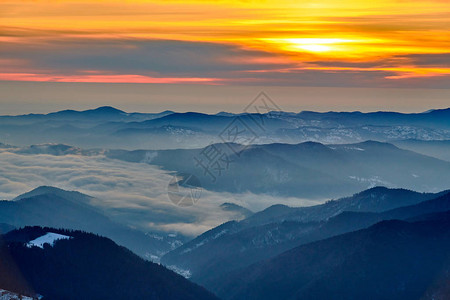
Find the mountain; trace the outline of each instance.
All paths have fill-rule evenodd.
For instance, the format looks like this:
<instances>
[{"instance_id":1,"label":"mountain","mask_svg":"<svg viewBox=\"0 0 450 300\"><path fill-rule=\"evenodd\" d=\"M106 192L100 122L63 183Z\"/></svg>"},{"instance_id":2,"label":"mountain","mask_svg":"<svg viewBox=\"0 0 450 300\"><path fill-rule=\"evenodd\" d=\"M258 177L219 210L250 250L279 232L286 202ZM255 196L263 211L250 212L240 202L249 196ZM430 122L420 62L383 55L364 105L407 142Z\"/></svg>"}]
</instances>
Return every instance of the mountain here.
<instances>
[{"instance_id":1,"label":"mountain","mask_svg":"<svg viewBox=\"0 0 450 300\"><path fill-rule=\"evenodd\" d=\"M308 120L318 120L338 123L342 125L352 126L357 125L397 125L402 124L410 126L422 126L432 128L444 128L448 129L450 125L449 119L450 115L450 108L442 109L433 110L423 113L403 113L383 111L363 113L358 111L354 112L326 112L322 113L306 111L298 113L296 117Z\"/></svg>"},{"instance_id":2,"label":"mountain","mask_svg":"<svg viewBox=\"0 0 450 300\"><path fill-rule=\"evenodd\" d=\"M37 121L41 122L54 121L66 121L64 122L80 121L98 123L102 121L129 121L127 122L136 121L143 121L168 115L174 113L171 111L166 111L159 113L128 113L110 106L103 106L98 108L81 111L71 110L66 110L45 114L31 114L15 116L0 116L0 122L4 122L10 124L29 124Z\"/></svg>"},{"instance_id":3,"label":"mountain","mask_svg":"<svg viewBox=\"0 0 450 300\"><path fill-rule=\"evenodd\" d=\"M389 142L393 140L412 139L439 140L448 139L449 129L432 129L425 127L400 125L391 125L387 126L381 125L365 125L347 127L331 123L333 124L324 124L322 127L318 126L300 126L294 129L280 128L277 132L278 140L293 143L303 141L312 141L330 144L351 143L355 143L367 140L374 140L378 141Z\"/></svg>"},{"instance_id":4,"label":"mountain","mask_svg":"<svg viewBox=\"0 0 450 300\"><path fill-rule=\"evenodd\" d=\"M54 187L50 186L40 186L30 191L20 195L13 199L13 201L19 201L25 199L49 194L54 195L77 204L88 204L95 198L76 191L68 191Z\"/></svg>"},{"instance_id":5,"label":"mountain","mask_svg":"<svg viewBox=\"0 0 450 300\"><path fill-rule=\"evenodd\" d=\"M214 191L238 193L252 192L258 194L265 194L311 198L324 198L342 196L378 185L393 187L400 187L425 191L438 191L450 187L450 162L444 161L398 148L392 144L373 141L367 141L362 143L352 144L328 145L312 142L296 144L269 144L245 146L246 145L224 143L211 145L205 148L149 151L112 151L105 154L109 157L123 160L153 164L168 170L195 175L201 182L203 187Z\"/></svg>"},{"instance_id":6,"label":"mountain","mask_svg":"<svg viewBox=\"0 0 450 300\"><path fill-rule=\"evenodd\" d=\"M69 155L94 156L98 155L129 162L153 164L169 171L196 175L204 188L219 192L267 194L278 196L287 196L322 199L332 197L341 197L361 190L380 185L391 187L400 187L422 191L439 191L449 187L450 162L438 159L399 148L391 144L371 141L361 143L351 144L327 145L314 142L308 142L297 144L282 144L278 143L247 146L235 143L226 143L212 144L205 148L164 150L118 150L86 149L60 144L46 144L18 147L0 148L7 152L24 155L45 154L58 156ZM215 162L210 157L216 157Z\"/></svg>"},{"instance_id":7,"label":"mountain","mask_svg":"<svg viewBox=\"0 0 450 300\"><path fill-rule=\"evenodd\" d=\"M254 144L283 143L296 144L307 141L311 141L329 144L357 143L367 140L373 140L385 142L410 139L431 141L450 139L449 109L437 110L416 114L406 114L391 112L375 112L371 113L351 112L330 112L322 113L305 111L300 113L284 112L270 112L258 114L233 114L229 113L207 114L195 112L177 113L170 111L158 113L130 113L111 107L101 107L83 111L68 110L47 114L33 114L18 116L0 116L0 140L16 145L43 144L66 144L87 148L154 149L200 148L212 143L250 141ZM227 135L238 127L239 140L227 139Z\"/></svg>"},{"instance_id":8,"label":"mountain","mask_svg":"<svg viewBox=\"0 0 450 300\"><path fill-rule=\"evenodd\" d=\"M295 165L277 156L259 149L249 149L243 152L238 161L234 156L222 156L220 165L211 168L210 174L206 174L204 169L196 165L196 158L205 161L200 154L203 149L183 150L174 150L148 151L119 152L115 151L106 153L107 157L129 161L144 162L160 166L167 170L176 171L183 173L193 174L200 179L203 187L211 190L238 193L249 191L257 193L292 194L303 186L305 194L312 195L319 187L319 180L330 184L322 189L326 191L335 190L342 191L342 186L346 184L351 186L352 180L332 178L329 174ZM213 147L225 149L220 153L225 154L226 144L218 144ZM220 173L216 168L221 168Z\"/></svg>"},{"instance_id":9,"label":"mountain","mask_svg":"<svg viewBox=\"0 0 450 300\"><path fill-rule=\"evenodd\" d=\"M3 236L0 242L0 287L14 292L18 292L24 295L42 295L44 299L145 299L186 300L217 299L214 295L173 272L159 265L143 260L124 247L119 246L109 239L92 234L79 231L58 230L53 228L27 227L23 229L13 231ZM41 246L34 246L36 240L50 235L59 237Z\"/></svg>"},{"instance_id":10,"label":"mountain","mask_svg":"<svg viewBox=\"0 0 450 300\"><path fill-rule=\"evenodd\" d=\"M182 243L175 237L167 236L157 236L126 227L109 219L102 211L91 204L93 198L78 192L67 191L52 187L43 186L17 197L12 201L0 201L0 223L4 223L9 224L17 228L25 226L44 226L87 231L106 236L110 238L119 244L125 246L143 257L150 258L158 257Z\"/></svg>"},{"instance_id":11,"label":"mountain","mask_svg":"<svg viewBox=\"0 0 450 300\"><path fill-rule=\"evenodd\" d=\"M231 272L270 258L302 244L365 228L383 220L399 219L403 220L427 213L435 213L450 210L450 191L433 194L424 194L406 190L377 187L345 198L310 207L293 208L277 205L257 213L239 222L228 222L213 229L163 256L162 263L190 271L192 280L214 291L218 284L227 278Z\"/></svg>"},{"instance_id":12,"label":"mountain","mask_svg":"<svg viewBox=\"0 0 450 300\"><path fill-rule=\"evenodd\" d=\"M447 217L418 222L393 221L384 221L366 229L345 234L295 248L271 259L238 271L219 284L218 295L225 299L281 299L331 299L365 299L448 299L448 271L450 267L450 250L449 211Z\"/></svg>"},{"instance_id":13,"label":"mountain","mask_svg":"<svg viewBox=\"0 0 450 300\"><path fill-rule=\"evenodd\" d=\"M85 150L81 148L62 144L41 144L37 145L33 145L22 147L9 147L7 151L19 154L32 155L42 154L58 156L69 155L78 155L89 156L102 154L104 152L101 150Z\"/></svg>"},{"instance_id":14,"label":"mountain","mask_svg":"<svg viewBox=\"0 0 450 300\"><path fill-rule=\"evenodd\" d=\"M306 207L292 207L277 205L272 206L262 211L257 213L243 222L248 226L252 226L288 220L289 221L299 221L306 222L326 220L345 211L364 212L381 212L400 207L412 205L436 198L449 192L448 190L437 193L419 193L414 191L403 189L390 189L382 186L378 186L355 194L351 196L329 201L323 204Z\"/></svg>"},{"instance_id":15,"label":"mountain","mask_svg":"<svg viewBox=\"0 0 450 300\"><path fill-rule=\"evenodd\" d=\"M409 139L404 140L400 140L391 142L397 146L401 148L409 150L422 154L434 157L446 161L450 161L450 140L425 140Z\"/></svg>"},{"instance_id":16,"label":"mountain","mask_svg":"<svg viewBox=\"0 0 450 300\"><path fill-rule=\"evenodd\" d=\"M113 147L117 147L127 145L121 142L119 137L114 137L112 134L124 124L134 122L141 122L169 115L174 112L166 111L159 113L128 113L109 106L92 109L83 111L67 110L46 114L32 114L16 116L0 116L0 139L15 145L24 146L32 144L69 144L78 147L92 147L96 148L108 146Z\"/></svg>"},{"instance_id":17,"label":"mountain","mask_svg":"<svg viewBox=\"0 0 450 300\"><path fill-rule=\"evenodd\" d=\"M302 140L307 140L325 143L354 143L366 140L388 141L402 139L440 140L444 139L449 134L450 124L449 120L450 114L450 109L432 111L428 113L419 113L407 114L392 112L371 112L367 113L355 112L327 112L323 113L306 111L301 112L297 114L283 113L283 112L273 115L301 126L292 129L280 128L277 134L285 140L290 139L292 142Z\"/></svg>"},{"instance_id":18,"label":"mountain","mask_svg":"<svg viewBox=\"0 0 450 300\"><path fill-rule=\"evenodd\" d=\"M100 116L109 117L113 117L126 115L127 114L123 111L110 106L103 106L95 109L85 110L86 111L65 110L54 113L52 113L45 115L48 117L59 117L68 118L75 117L73 118L89 116L90 117L102 117Z\"/></svg>"},{"instance_id":19,"label":"mountain","mask_svg":"<svg viewBox=\"0 0 450 300\"><path fill-rule=\"evenodd\" d=\"M222 210L227 211L238 213L243 219L246 218L247 218L254 214L252 211L246 208L236 204L232 203L224 203L220 205L220 207Z\"/></svg>"},{"instance_id":20,"label":"mountain","mask_svg":"<svg viewBox=\"0 0 450 300\"><path fill-rule=\"evenodd\" d=\"M159 118L138 123L128 124L131 125L138 126L138 128L146 128L159 127L164 125L183 126L192 128L204 131L208 131L214 134L219 134L224 130L235 120L236 116L232 115L227 116L221 115L214 115L192 112L188 112L186 113L175 113ZM263 130L273 131L281 127L286 128L294 127L290 123L282 119L274 118L269 115L263 114L245 114L239 116L239 121L245 124L256 133L260 132ZM260 123L264 127L258 130Z\"/></svg>"},{"instance_id":21,"label":"mountain","mask_svg":"<svg viewBox=\"0 0 450 300\"><path fill-rule=\"evenodd\" d=\"M395 219L400 220L413 220L419 216L424 215L429 215L438 214L450 210L450 192L446 191L445 193L441 193L438 197L412 205L396 208L378 213L358 212L352 212L350 211L344 212L330 219L327 223L327 227L333 230L340 228L341 232L354 230L366 227L384 220L391 220Z\"/></svg>"}]
</instances>

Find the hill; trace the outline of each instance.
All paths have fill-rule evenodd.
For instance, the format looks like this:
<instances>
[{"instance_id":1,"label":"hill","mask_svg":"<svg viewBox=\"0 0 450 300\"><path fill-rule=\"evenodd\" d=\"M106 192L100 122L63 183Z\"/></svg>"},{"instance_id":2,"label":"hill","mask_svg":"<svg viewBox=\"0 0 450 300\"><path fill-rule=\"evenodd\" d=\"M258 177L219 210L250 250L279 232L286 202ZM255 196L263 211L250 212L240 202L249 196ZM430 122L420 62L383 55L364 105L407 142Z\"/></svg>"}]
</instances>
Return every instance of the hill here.
<instances>
[{"instance_id":1,"label":"hill","mask_svg":"<svg viewBox=\"0 0 450 300\"><path fill-rule=\"evenodd\" d=\"M26 295L40 294L46 299L148 299L183 300L218 299L202 288L190 282L181 276L159 265L143 260L125 248L119 246L107 238L79 231L56 230L51 228L33 227L27 227L23 229L13 231L3 236L0 245L0 287ZM66 237L46 244L41 247L33 246L32 242L38 238L50 233Z\"/></svg>"},{"instance_id":2,"label":"hill","mask_svg":"<svg viewBox=\"0 0 450 300\"><path fill-rule=\"evenodd\" d=\"M0 223L4 223L9 224L17 228L25 226L43 226L87 231L109 237L117 243L121 245L125 246L143 257L158 257L182 243L174 237L167 236L161 237L154 237L150 234L145 233L125 226L115 222L105 215L101 210L90 204L93 198L87 195L77 192L71 191L67 191L53 187L43 186L17 197L12 201L0 201Z\"/></svg>"},{"instance_id":3,"label":"hill","mask_svg":"<svg viewBox=\"0 0 450 300\"><path fill-rule=\"evenodd\" d=\"M380 187L357 193L353 196L311 207L295 208L276 205L239 222L228 222L213 229L163 256L162 263L191 271L192 280L214 291L219 284L229 276L230 272L270 258L300 245L368 227L380 221L393 219L404 220L424 214L443 212L450 210L450 191L434 194L425 194L399 189L388 189Z\"/></svg>"},{"instance_id":4,"label":"hill","mask_svg":"<svg viewBox=\"0 0 450 300\"><path fill-rule=\"evenodd\" d=\"M229 276L220 286L218 294L225 299L281 299L330 299L330 294L335 299L447 299L448 295L448 271L450 267L450 239L449 222L448 217L412 223L401 221L384 221L369 228L298 247L267 261L262 262Z\"/></svg>"}]
</instances>

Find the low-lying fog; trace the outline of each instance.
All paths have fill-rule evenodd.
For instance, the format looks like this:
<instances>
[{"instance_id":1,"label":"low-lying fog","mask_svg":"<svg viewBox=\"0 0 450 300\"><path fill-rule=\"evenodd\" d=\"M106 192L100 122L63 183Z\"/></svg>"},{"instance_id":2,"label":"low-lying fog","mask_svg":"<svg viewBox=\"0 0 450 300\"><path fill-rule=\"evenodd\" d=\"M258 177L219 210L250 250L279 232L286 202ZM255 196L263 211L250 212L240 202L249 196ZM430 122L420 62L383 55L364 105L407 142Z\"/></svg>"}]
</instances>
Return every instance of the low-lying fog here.
<instances>
[{"instance_id":1,"label":"low-lying fog","mask_svg":"<svg viewBox=\"0 0 450 300\"><path fill-rule=\"evenodd\" d=\"M199 200L194 206L186 207L179 207L172 203L167 194L168 185L173 176L168 172L153 166L141 163L129 163L107 158L102 155L93 156L71 155L60 156L46 155L26 155L14 153L6 149L0 152L0 165L2 176L0 180L0 199L10 200L21 194L40 186L47 185L69 190L75 190L96 197L95 204L103 208L116 220L144 230L161 230L169 232L175 231L190 236L199 234L228 220L242 218L239 212L222 210L219 206L226 202L236 203L253 211L258 211L274 204L284 204L294 206L301 206L317 204L322 201L293 198L289 197L275 197L266 195L218 193L204 190Z\"/></svg>"}]
</instances>

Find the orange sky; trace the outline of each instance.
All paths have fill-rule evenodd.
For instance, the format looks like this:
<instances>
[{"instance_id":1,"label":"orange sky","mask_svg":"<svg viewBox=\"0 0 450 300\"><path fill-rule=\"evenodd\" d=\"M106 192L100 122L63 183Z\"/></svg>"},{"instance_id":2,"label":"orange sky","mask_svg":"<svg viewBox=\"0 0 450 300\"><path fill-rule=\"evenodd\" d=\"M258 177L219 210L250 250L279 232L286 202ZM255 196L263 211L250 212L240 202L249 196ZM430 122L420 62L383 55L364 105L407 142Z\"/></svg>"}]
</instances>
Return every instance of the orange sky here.
<instances>
[{"instance_id":1,"label":"orange sky","mask_svg":"<svg viewBox=\"0 0 450 300\"><path fill-rule=\"evenodd\" d=\"M362 1L340 0L304 1L273 0L219 1L42 1L0 1L0 80L75 82L179 83L229 85L346 86L392 87L450 87L450 2L446 0L382 0Z\"/></svg>"}]
</instances>

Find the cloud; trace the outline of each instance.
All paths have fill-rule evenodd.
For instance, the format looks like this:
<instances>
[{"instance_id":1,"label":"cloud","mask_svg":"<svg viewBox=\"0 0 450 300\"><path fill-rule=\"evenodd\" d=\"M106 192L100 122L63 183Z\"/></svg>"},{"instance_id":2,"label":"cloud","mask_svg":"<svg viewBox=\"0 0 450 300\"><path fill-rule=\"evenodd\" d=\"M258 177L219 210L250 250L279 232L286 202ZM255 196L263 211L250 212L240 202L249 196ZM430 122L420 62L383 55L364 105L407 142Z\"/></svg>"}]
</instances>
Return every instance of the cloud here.
<instances>
[{"instance_id":1,"label":"cloud","mask_svg":"<svg viewBox=\"0 0 450 300\"><path fill-rule=\"evenodd\" d=\"M121 38L106 38L102 39L63 37L59 39L34 40L27 43L4 42L0 51L1 80L75 82L125 82L148 83L174 83L248 85L357 87L433 87L444 88L449 87L441 77L448 77L448 54L420 54L384 56L372 59L354 60L336 58L325 60L321 57L310 53L296 53L289 56L275 51L256 50L229 43L200 42L169 40ZM421 84L420 80L410 80L411 77L429 77Z\"/></svg>"},{"instance_id":2,"label":"cloud","mask_svg":"<svg viewBox=\"0 0 450 300\"><path fill-rule=\"evenodd\" d=\"M94 204L104 209L117 220L145 230L177 231L189 235L196 235L227 221L238 217L235 213L221 210L219 206L225 202L231 202L245 206L255 211L263 209L273 204L280 203L295 205L310 205L316 202L294 198L281 198L249 194L236 195L225 193L204 192L195 206L183 208L176 206L170 201L167 195L167 186L172 177L169 173L156 167L145 164L130 163L109 159L101 155L97 156L88 156L70 155L62 156L40 155L23 155L3 150L0 154L0 199L12 199L21 194L42 185L49 185L68 190L75 190L96 197Z\"/></svg>"},{"instance_id":3,"label":"cloud","mask_svg":"<svg viewBox=\"0 0 450 300\"><path fill-rule=\"evenodd\" d=\"M390 67L393 68L397 67L402 64L405 64L411 66L421 67L450 68L450 53L435 53L433 54L413 54L397 55L383 59L377 59L366 61L350 61L328 60L312 60L308 62L312 65L315 65L323 67L332 67L351 68L360 69L364 68L371 69L377 69Z\"/></svg>"},{"instance_id":4,"label":"cloud","mask_svg":"<svg viewBox=\"0 0 450 300\"><path fill-rule=\"evenodd\" d=\"M39 70L50 70L57 74L84 74L89 71L93 73L110 72L109 74L127 74L157 76L197 77L214 76L221 72L276 69L283 67L293 66L294 64L271 62L271 59L275 60L277 55L262 51L250 50L243 49L235 45L203 42L192 42L168 40L105 39L107 40L79 39L50 40L43 43L34 43L19 45L12 43L6 43L0 50L0 56L7 59L25 60L29 62L29 67Z\"/></svg>"},{"instance_id":5,"label":"cloud","mask_svg":"<svg viewBox=\"0 0 450 300\"><path fill-rule=\"evenodd\" d=\"M392 87L449 87L441 79L450 73L449 68L426 69L423 65L440 64L445 58L424 57L448 50L448 1L440 0L422 1L323 1L319 4L303 1L293 5L292 1L125 1L56 1L26 1L26 6L20 0L0 3L2 14L0 61L0 80L70 82L183 83L213 85L242 85L337 86L326 77L333 77L341 86ZM329 70L340 63L346 65L363 78L362 82L358 81L358 76L341 69ZM326 69L314 68L315 74L304 67L315 67L307 63L315 60L324 62ZM385 61L380 69L377 61L373 67L371 60ZM411 77L424 77L423 85L419 80L410 81ZM291 77L284 81L282 73L291 73ZM303 45L301 40L318 40ZM320 74L315 80L309 79L316 74ZM398 59L410 55L410 60ZM356 66L348 62L359 61ZM383 69L388 64L391 70ZM295 72L302 67L304 72ZM255 72L266 72L265 76ZM325 42L335 40L334 44ZM413 55L425 55L420 58Z\"/></svg>"},{"instance_id":6,"label":"cloud","mask_svg":"<svg viewBox=\"0 0 450 300\"><path fill-rule=\"evenodd\" d=\"M423 66L443 67L450 68L450 53L437 53L435 54L414 54L403 56L407 59L411 60L412 63L416 65Z\"/></svg>"}]
</instances>

